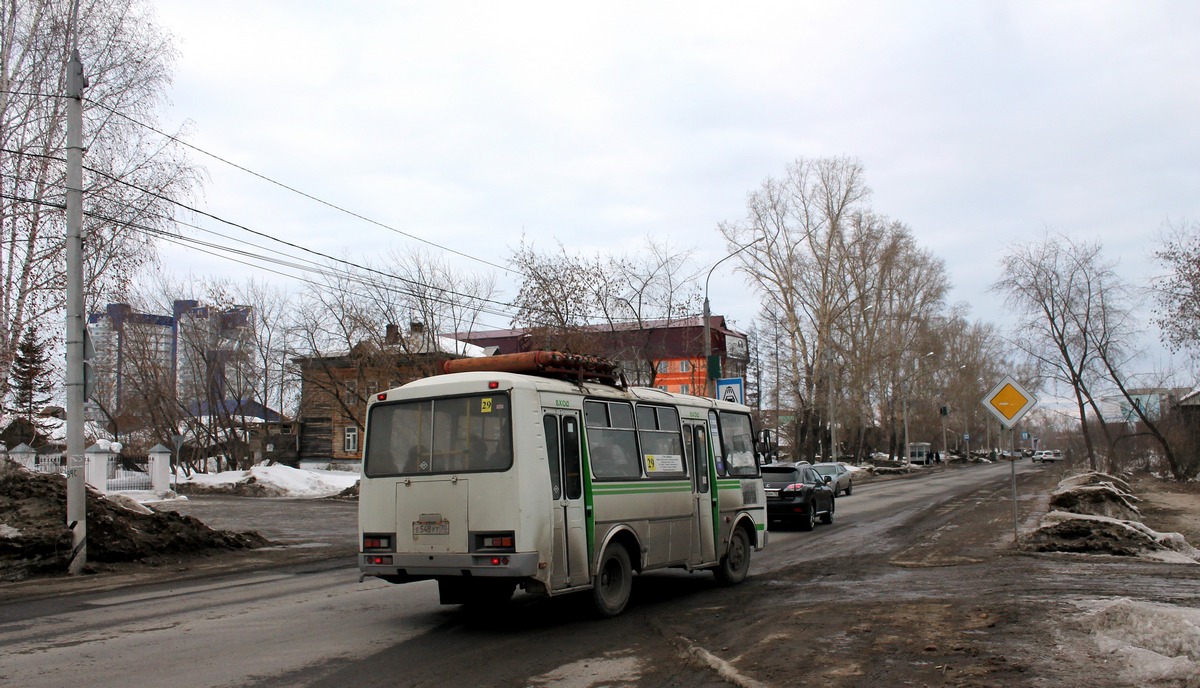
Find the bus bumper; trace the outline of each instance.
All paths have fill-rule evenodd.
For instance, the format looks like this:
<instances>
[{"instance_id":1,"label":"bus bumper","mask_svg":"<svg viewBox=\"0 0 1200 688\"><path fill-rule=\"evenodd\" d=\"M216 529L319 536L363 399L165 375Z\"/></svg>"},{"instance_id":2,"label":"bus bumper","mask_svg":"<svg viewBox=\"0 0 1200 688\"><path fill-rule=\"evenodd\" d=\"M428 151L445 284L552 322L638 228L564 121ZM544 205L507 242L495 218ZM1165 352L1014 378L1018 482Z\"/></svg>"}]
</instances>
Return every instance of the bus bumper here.
<instances>
[{"instance_id":1,"label":"bus bumper","mask_svg":"<svg viewBox=\"0 0 1200 688\"><path fill-rule=\"evenodd\" d=\"M526 553L480 554L423 553L359 554L358 561L362 576L375 576L398 582L408 582L448 576L510 578L523 578L535 576L538 570L539 556L535 551Z\"/></svg>"}]
</instances>

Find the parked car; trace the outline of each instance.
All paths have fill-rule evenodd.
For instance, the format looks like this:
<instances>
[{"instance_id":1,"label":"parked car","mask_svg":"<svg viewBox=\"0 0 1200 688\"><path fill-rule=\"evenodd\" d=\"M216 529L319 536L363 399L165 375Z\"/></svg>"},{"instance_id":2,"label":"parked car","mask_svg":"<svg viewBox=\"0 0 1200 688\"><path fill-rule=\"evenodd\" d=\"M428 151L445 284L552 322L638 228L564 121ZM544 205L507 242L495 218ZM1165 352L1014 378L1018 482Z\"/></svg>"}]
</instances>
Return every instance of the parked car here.
<instances>
[{"instance_id":1,"label":"parked car","mask_svg":"<svg viewBox=\"0 0 1200 688\"><path fill-rule=\"evenodd\" d=\"M767 499L767 511L769 520L798 524L801 530L813 530L818 518L824 523L832 523L835 505L834 492L808 462L766 464L761 468Z\"/></svg>"},{"instance_id":2,"label":"parked car","mask_svg":"<svg viewBox=\"0 0 1200 688\"><path fill-rule=\"evenodd\" d=\"M1061 450L1039 450L1034 452L1032 459L1033 462L1052 462L1062 460L1062 455Z\"/></svg>"},{"instance_id":3,"label":"parked car","mask_svg":"<svg viewBox=\"0 0 1200 688\"><path fill-rule=\"evenodd\" d=\"M852 493L852 473L844 464L836 462L813 463L813 468L830 486L835 496L842 493L848 496Z\"/></svg>"}]
</instances>

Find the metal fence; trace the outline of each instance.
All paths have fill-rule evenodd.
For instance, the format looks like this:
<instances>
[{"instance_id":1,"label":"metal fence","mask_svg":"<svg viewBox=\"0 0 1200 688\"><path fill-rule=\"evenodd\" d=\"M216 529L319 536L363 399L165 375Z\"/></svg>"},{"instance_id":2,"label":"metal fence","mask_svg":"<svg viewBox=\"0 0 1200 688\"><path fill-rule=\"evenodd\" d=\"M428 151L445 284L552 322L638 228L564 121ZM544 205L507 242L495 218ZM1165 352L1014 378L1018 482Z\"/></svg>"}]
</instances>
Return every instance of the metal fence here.
<instances>
[{"instance_id":1,"label":"metal fence","mask_svg":"<svg viewBox=\"0 0 1200 688\"><path fill-rule=\"evenodd\" d=\"M35 472L42 473L61 473L66 471L65 457L58 455L38 455L32 467Z\"/></svg>"},{"instance_id":2,"label":"metal fence","mask_svg":"<svg viewBox=\"0 0 1200 688\"><path fill-rule=\"evenodd\" d=\"M112 492L151 489L151 478L148 471L148 458L135 459L114 457L108 460L106 492Z\"/></svg>"},{"instance_id":3,"label":"metal fence","mask_svg":"<svg viewBox=\"0 0 1200 688\"><path fill-rule=\"evenodd\" d=\"M107 461L105 485L96 487L108 492L143 490L150 490L152 486L148 468L148 457L133 458L112 456ZM18 460L33 471L44 474L65 473L67 468L65 457L61 455L38 455L30 461L24 458Z\"/></svg>"}]
</instances>

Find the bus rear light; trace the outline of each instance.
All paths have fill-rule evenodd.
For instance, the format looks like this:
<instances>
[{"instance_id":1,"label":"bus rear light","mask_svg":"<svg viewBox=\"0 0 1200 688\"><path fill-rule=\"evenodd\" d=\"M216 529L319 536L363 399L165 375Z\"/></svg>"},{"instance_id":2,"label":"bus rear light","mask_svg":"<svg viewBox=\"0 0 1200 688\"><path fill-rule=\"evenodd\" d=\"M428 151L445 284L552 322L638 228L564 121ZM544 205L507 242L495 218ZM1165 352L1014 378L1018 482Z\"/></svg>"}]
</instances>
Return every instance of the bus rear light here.
<instances>
[{"instance_id":1,"label":"bus rear light","mask_svg":"<svg viewBox=\"0 0 1200 688\"><path fill-rule=\"evenodd\" d=\"M513 531L472 533L473 551L483 554L490 553L506 553L515 552L515 535Z\"/></svg>"},{"instance_id":2,"label":"bus rear light","mask_svg":"<svg viewBox=\"0 0 1200 688\"><path fill-rule=\"evenodd\" d=\"M392 547L392 537L389 535L375 534L364 534L362 546L364 551L368 551L372 550L377 551L391 551Z\"/></svg>"},{"instance_id":3,"label":"bus rear light","mask_svg":"<svg viewBox=\"0 0 1200 688\"><path fill-rule=\"evenodd\" d=\"M394 558L390 555L375 555L367 557L367 564L377 566L391 566Z\"/></svg>"},{"instance_id":4,"label":"bus rear light","mask_svg":"<svg viewBox=\"0 0 1200 688\"><path fill-rule=\"evenodd\" d=\"M504 566L508 565L510 561L509 557L505 556L503 557L492 557L490 560L491 565L496 566Z\"/></svg>"},{"instance_id":5,"label":"bus rear light","mask_svg":"<svg viewBox=\"0 0 1200 688\"><path fill-rule=\"evenodd\" d=\"M378 393L377 396L377 400L379 401L383 401L387 399L387 394L385 393Z\"/></svg>"},{"instance_id":6,"label":"bus rear light","mask_svg":"<svg viewBox=\"0 0 1200 688\"><path fill-rule=\"evenodd\" d=\"M497 381L489 381L488 384L488 389L490 390L494 390L499 388L499 382Z\"/></svg>"}]
</instances>

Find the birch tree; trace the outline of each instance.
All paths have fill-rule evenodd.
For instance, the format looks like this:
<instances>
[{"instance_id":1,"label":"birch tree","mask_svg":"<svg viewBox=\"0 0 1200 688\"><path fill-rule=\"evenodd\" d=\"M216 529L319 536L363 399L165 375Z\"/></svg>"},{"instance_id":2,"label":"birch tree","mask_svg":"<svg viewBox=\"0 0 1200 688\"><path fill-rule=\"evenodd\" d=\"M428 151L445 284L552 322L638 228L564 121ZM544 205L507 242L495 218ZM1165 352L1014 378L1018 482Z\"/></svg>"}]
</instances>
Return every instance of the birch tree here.
<instances>
[{"instance_id":1,"label":"birch tree","mask_svg":"<svg viewBox=\"0 0 1200 688\"><path fill-rule=\"evenodd\" d=\"M175 55L170 36L156 24L149 3L142 0L79 0L77 24L70 21L71 3L52 0L0 0L0 365L8 367L22 330L34 323L42 332L61 331L64 283L66 100L64 96L65 65L71 46L76 40L90 84L84 95L84 241L86 301L93 307L123 292L135 272L155 256L152 232L171 229L172 201L186 198L198 181L198 173L175 145L146 126L153 126L164 103Z\"/></svg>"}]
</instances>

